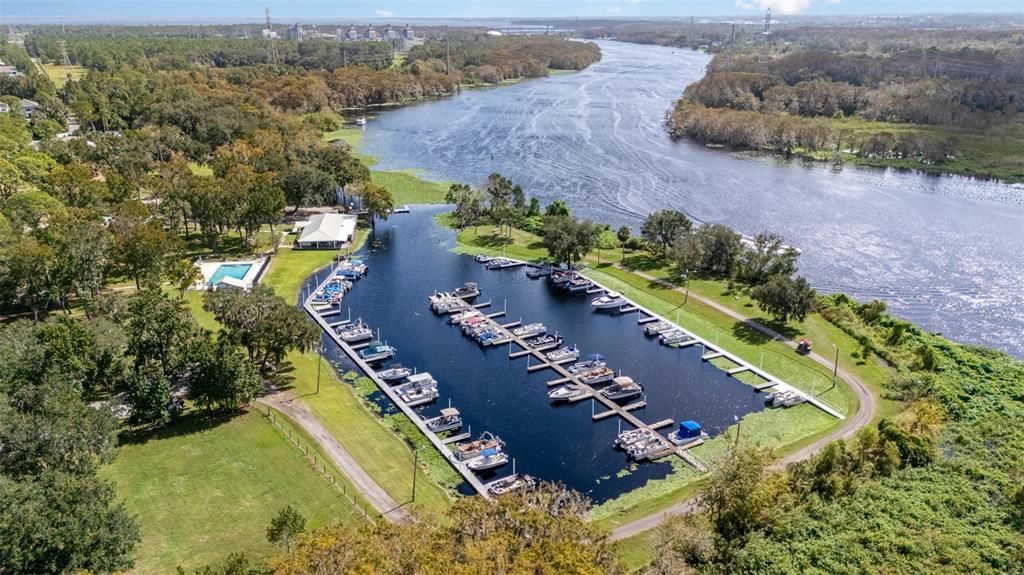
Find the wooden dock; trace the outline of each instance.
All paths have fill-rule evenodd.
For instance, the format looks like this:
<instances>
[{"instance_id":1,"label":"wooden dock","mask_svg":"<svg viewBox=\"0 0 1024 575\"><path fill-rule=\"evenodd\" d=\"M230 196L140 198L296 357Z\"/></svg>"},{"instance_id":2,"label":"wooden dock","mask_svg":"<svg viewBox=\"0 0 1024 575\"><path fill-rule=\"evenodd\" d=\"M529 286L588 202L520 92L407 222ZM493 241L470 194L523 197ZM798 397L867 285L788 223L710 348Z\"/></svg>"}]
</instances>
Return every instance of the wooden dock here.
<instances>
[{"instance_id":1,"label":"wooden dock","mask_svg":"<svg viewBox=\"0 0 1024 575\"><path fill-rule=\"evenodd\" d=\"M637 323L640 325L644 325L645 324L655 322L660 320L656 317L652 316L647 316L649 317L643 317L639 318Z\"/></svg>"},{"instance_id":2,"label":"wooden dock","mask_svg":"<svg viewBox=\"0 0 1024 575\"><path fill-rule=\"evenodd\" d=\"M489 319L494 319L506 315L506 311L503 311L505 310L493 313L486 316Z\"/></svg>"},{"instance_id":3,"label":"wooden dock","mask_svg":"<svg viewBox=\"0 0 1024 575\"><path fill-rule=\"evenodd\" d=\"M336 322L332 322L327 324L331 329L335 328L347 325L347 324L351 323L351 321L347 319L345 320L341 320Z\"/></svg>"},{"instance_id":4,"label":"wooden dock","mask_svg":"<svg viewBox=\"0 0 1024 575\"><path fill-rule=\"evenodd\" d=\"M673 419L666 419L649 425L650 429L658 429L669 426L673 424Z\"/></svg>"},{"instance_id":5,"label":"wooden dock","mask_svg":"<svg viewBox=\"0 0 1024 575\"><path fill-rule=\"evenodd\" d=\"M573 379L566 377L555 379L555 380L548 381L546 385L549 387L553 387L559 385L571 382Z\"/></svg>"},{"instance_id":6,"label":"wooden dock","mask_svg":"<svg viewBox=\"0 0 1024 575\"><path fill-rule=\"evenodd\" d=\"M502 324L501 327L505 329L509 329L520 326L522 322L520 321L511 322L506 324Z\"/></svg>"},{"instance_id":7,"label":"wooden dock","mask_svg":"<svg viewBox=\"0 0 1024 575\"><path fill-rule=\"evenodd\" d=\"M456 461L453 453L442 439L428 429L423 419L411 408L401 400L391 387L380 378L372 367L361 358L356 350L344 342L328 325L325 319L312 308L312 295L304 301L303 307L314 321L327 335L356 365L365 376L370 378L381 391L398 407L441 453L443 457L479 495L487 499L491 498L486 488L476 474L467 467L465 463ZM331 279L331 273L326 280L317 286L317 291Z\"/></svg>"},{"instance_id":8,"label":"wooden dock","mask_svg":"<svg viewBox=\"0 0 1024 575\"><path fill-rule=\"evenodd\" d=\"M597 287L591 287L586 290L587 295L588 294L594 294L601 293L605 291L603 288Z\"/></svg>"},{"instance_id":9,"label":"wooden dock","mask_svg":"<svg viewBox=\"0 0 1024 575\"><path fill-rule=\"evenodd\" d=\"M637 312L641 309L634 305L625 305L618 308L619 313L622 314Z\"/></svg>"},{"instance_id":10,"label":"wooden dock","mask_svg":"<svg viewBox=\"0 0 1024 575\"><path fill-rule=\"evenodd\" d=\"M481 303L472 305L473 310L474 309L480 309L491 306L492 305L492 301L488 301Z\"/></svg>"},{"instance_id":11,"label":"wooden dock","mask_svg":"<svg viewBox=\"0 0 1024 575\"><path fill-rule=\"evenodd\" d=\"M442 439L443 444L447 445L468 439L471 437L471 434L467 432L452 436Z\"/></svg>"},{"instance_id":12,"label":"wooden dock","mask_svg":"<svg viewBox=\"0 0 1024 575\"><path fill-rule=\"evenodd\" d=\"M750 368L747 366L739 366L739 367L727 370L728 375L733 376L742 372L749 371Z\"/></svg>"},{"instance_id":13,"label":"wooden dock","mask_svg":"<svg viewBox=\"0 0 1024 575\"><path fill-rule=\"evenodd\" d=\"M318 311L319 316L324 318L333 316L341 314L341 309L334 309L333 308L323 311Z\"/></svg>"},{"instance_id":14,"label":"wooden dock","mask_svg":"<svg viewBox=\"0 0 1024 575\"><path fill-rule=\"evenodd\" d=\"M701 359L704 361L710 361L710 360L725 356L725 353L718 351L711 351L704 354Z\"/></svg>"}]
</instances>

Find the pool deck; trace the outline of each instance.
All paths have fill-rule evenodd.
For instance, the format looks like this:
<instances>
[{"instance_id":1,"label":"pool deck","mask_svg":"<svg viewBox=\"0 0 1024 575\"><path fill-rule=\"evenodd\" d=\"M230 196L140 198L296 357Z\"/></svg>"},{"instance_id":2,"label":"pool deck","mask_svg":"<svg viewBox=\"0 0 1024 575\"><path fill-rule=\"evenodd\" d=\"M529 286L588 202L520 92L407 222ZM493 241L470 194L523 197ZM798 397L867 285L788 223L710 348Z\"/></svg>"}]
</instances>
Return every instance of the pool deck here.
<instances>
[{"instance_id":1,"label":"pool deck","mask_svg":"<svg viewBox=\"0 0 1024 575\"><path fill-rule=\"evenodd\" d=\"M200 268L203 279L192 287L192 289L207 289L212 286L210 282L221 266L244 265L250 266L246 273L240 280L245 285L245 289L250 289L257 284L267 266L268 257L262 257L251 260L219 261L203 261L197 264Z\"/></svg>"}]
</instances>

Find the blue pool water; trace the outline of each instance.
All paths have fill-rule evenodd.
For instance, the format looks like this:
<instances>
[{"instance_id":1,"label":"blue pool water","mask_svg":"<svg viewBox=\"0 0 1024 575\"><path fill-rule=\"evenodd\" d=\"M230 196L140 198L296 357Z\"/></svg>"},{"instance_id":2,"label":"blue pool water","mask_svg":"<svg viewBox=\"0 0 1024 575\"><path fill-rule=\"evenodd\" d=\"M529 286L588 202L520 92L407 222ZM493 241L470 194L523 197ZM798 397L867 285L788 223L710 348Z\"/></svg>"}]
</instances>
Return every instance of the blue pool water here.
<instances>
[{"instance_id":1,"label":"blue pool water","mask_svg":"<svg viewBox=\"0 0 1024 575\"><path fill-rule=\"evenodd\" d=\"M226 277L230 277L239 280L243 279L249 271L253 264L243 263L245 264L225 264L220 266L212 276L210 280L210 284L216 284Z\"/></svg>"},{"instance_id":2,"label":"blue pool water","mask_svg":"<svg viewBox=\"0 0 1024 575\"><path fill-rule=\"evenodd\" d=\"M600 353L607 357L610 366L646 385L648 406L633 413L646 422L696 420L715 436L734 423L734 417L763 409L763 396L700 358L701 348L669 349L644 336L636 314L614 315L593 312L589 296L568 296L552 289L545 280L528 280L522 268L489 272L471 258L453 253L454 233L434 223L433 213L447 208L417 206L413 212L377 222L373 238L379 247L364 254L370 271L342 301L343 313L362 318L398 351L395 361L431 373L439 383L440 398L436 403L416 409L425 417L434 416L451 401L475 435L488 430L506 440L506 450L516 461L518 471L565 484L601 502L668 474L672 465L666 460L644 464L631 471L625 453L612 449L619 425L616 417L593 423L589 400L570 405L551 405L545 381L557 378L555 371L527 372L527 359L508 359L508 347L482 349L428 309L427 297L437 290L450 290L468 281L477 282L483 292L477 303L492 300L491 314L508 305L507 321L542 322L580 348L583 354ZM326 356L342 370L354 369L334 343L325 339ZM483 476L484 480L511 472L511 465ZM388 412L395 410L380 393L376 394ZM310 277L305 289L315 286L317 279ZM321 281L329 271L316 273Z\"/></svg>"}]
</instances>

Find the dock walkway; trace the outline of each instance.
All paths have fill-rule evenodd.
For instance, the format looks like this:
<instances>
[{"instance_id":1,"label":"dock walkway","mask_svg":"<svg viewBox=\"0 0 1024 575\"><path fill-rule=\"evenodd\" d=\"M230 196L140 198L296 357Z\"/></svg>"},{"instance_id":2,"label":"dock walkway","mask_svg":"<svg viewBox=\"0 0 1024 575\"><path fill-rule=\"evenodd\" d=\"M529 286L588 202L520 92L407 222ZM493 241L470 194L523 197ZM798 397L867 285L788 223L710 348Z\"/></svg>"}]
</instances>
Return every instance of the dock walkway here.
<instances>
[{"instance_id":1,"label":"dock walkway","mask_svg":"<svg viewBox=\"0 0 1024 575\"><path fill-rule=\"evenodd\" d=\"M391 387L384 382L370 365L365 362L353 348L340 339L336 332L330 328L328 323L312 306L312 294L304 302L303 306L306 311L336 345L356 364L366 377L370 378L377 386L420 430L442 454L452 467L483 497L489 500L490 496L485 486L476 475L463 463L456 461L454 454L441 438L427 428L423 419L411 408L401 400ZM332 278L334 274L328 274L326 279L312 291L314 293L321 288ZM472 309L469 304L465 304L468 309Z\"/></svg>"}]
</instances>

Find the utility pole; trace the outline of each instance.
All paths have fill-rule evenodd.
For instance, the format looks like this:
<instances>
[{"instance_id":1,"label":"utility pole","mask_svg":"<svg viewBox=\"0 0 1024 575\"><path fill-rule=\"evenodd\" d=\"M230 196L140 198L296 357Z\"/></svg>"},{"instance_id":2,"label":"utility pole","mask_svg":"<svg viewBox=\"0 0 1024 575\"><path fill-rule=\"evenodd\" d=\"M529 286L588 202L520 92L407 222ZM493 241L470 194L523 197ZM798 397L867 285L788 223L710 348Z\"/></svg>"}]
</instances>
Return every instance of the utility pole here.
<instances>
[{"instance_id":1,"label":"utility pole","mask_svg":"<svg viewBox=\"0 0 1024 575\"><path fill-rule=\"evenodd\" d=\"M450 34L448 26L445 26L446 44L446 75L450 75L451 73L450 45Z\"/></svg>"},{"instance_id":2,"label":"utility pole","mask_svg":"<svg viewBox=\"0 0 1024 575\"><path fill-rule=\"evenodd\" d=\"M834 388L836 383L838 367L839 349L835 344L832 344L835 349L834 371L832 381L832 387Z\"/></svg>"},{"instance_id":3,"label":"utility pole","mask_svg":"<svg viewBox=\"0 0 1024 575\"><path fill-rule=\"evenodd\" d=\"M417 477L418 465L418 450L414 450L414 462L413 471L412 494L412 502L415 502L416 492Z\"/></svg>"},{"instance_id":4,"label":"utility pole","mask_svg":"<svg viewBox=\"0 0 1024 575\"><path fill-rule=\"evenodd\" d=\"M63 18L61 18L62 37L59 43L59 47L62 55L62 63L65 75L65 82L70 81L71 72L70 74L71 63L68 55L66 39L66 30L63 22Z\"/></svg>"},{"instance_id":5,"label":"utility pole","mask_svg":"<svg viewBox=\"0 0 1024 575\"><path fill-rule=\"evenodd\" d=\"M269 44L269 56L272 64L279 64L280 57L274 38L275 35L272 28L271 13L270 8L265 8L266 26L266 33Z\"/></svg>"},{"instance_id":6,"label":"utility pole","mask_svg":"<svg viewBox=\"0 0 1024 575\"><path fill-rule=\"evenodd\" d=\"M319 394L320 388L321 369L322 359L323 346L322 344L318 346L317 380L317 384L316 393Z\"/></svg>"}]
</instances>

